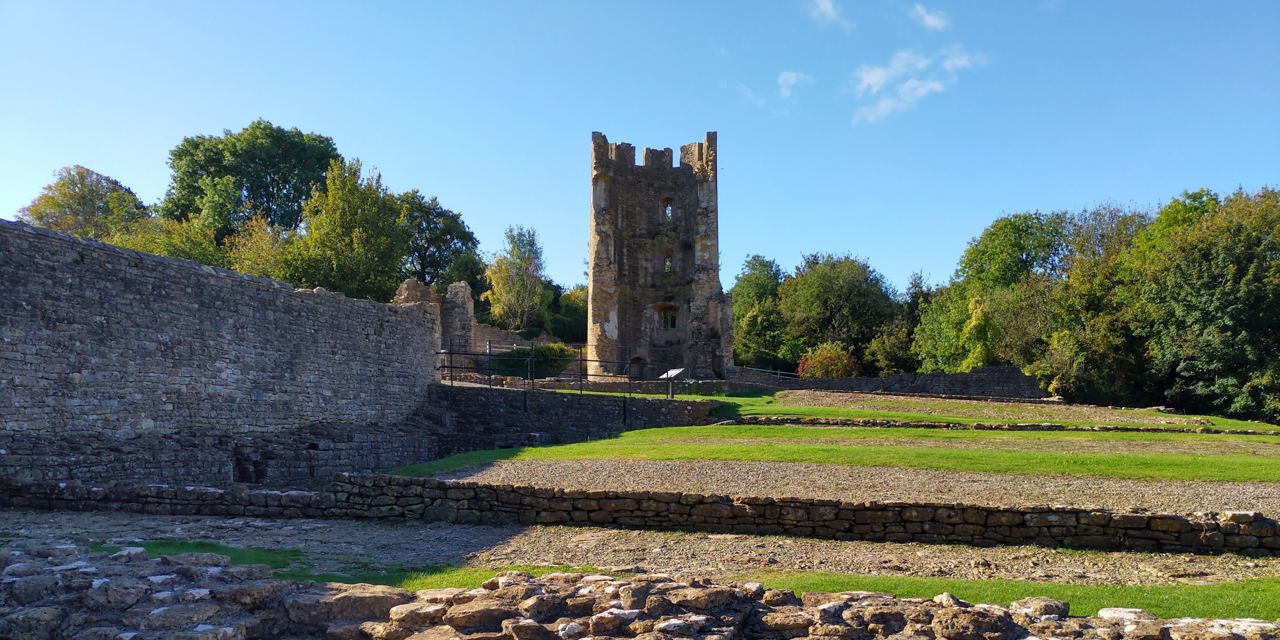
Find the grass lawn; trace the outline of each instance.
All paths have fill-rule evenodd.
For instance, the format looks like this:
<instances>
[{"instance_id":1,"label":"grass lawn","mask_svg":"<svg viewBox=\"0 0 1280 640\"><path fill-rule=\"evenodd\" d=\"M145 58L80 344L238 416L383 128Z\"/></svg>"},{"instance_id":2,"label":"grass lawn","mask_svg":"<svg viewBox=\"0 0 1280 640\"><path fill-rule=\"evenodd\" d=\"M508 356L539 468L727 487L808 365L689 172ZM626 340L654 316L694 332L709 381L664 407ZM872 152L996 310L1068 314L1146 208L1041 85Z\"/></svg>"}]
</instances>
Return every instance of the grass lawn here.
<instances>
[{"instance_id":1,"label":"grass lawn","mask_svg":"<svg viewBox=\"0 0 1280 640\"><path fill-rule=\"evenodd\" d=\"M971 603L991 603L1007 605L1012 601L1032 596L1045 596L1070 602L1072 616L1092 615L1103 607L1124 607L1144 609L1162 618L1193 617L1220 618L1237 618L1248 617L1269 620L1280 618L1280 577L1204 585L1144 586L1120 585L1080 585L993 579L987 580L878 576L810 572L794 573L761 572L734 576L735 579L759 581L771 588L784 588L802 592L878 591L904 597L930 598L942 592L949 592Z\"/></svg>"},{"instance_id":2,"label":"grass lawn","mask_svg":"<svg viewBox=\"0 0 1280 640\"><path fill-rule=\"evenodd\" d=\"M1280 436L1247 436L1258 449L1227 454L1214 448L1221 442L1233 443L1246 436L1200 434L1073 431L985 431L906 428L813 428L789 426L714 425L636 430L603 440L564 445L472 452L401 468L393 472L402 475L426 475L503 459L524 460L626 459L639 460L732 460L855 465L1003 473L1054 474L1143 479L1269 482L1280 476ZM1143 451L1172 446L1174 451Z\"/></svg>"},{"instance_id":3,"label":"grass lawn","mask_svg":"<svg viewBox=\"0 0 1280 640\"><path fill-rule=\"evenodd\" d=\"M1103 607L1131 607L1145 609L1161 617L1250 617L1264 619L1280 619L1280 578L1262 579L1206 585L1151 586L1079 585L1008 580L980 580L879 576L810 572L759 572L730 576L725 579L762 582L768 588L784 588L801 592L878 591L902 597L931 597L946 591L970 602L1004 604L1030 596L1047 596L1070 602L1072 615L1091 615ZM471 567L438 566L415 571L367 566L357 573L329 574L311 572L301 551L293 549L267 549L230 547L208 542L173 540L156 540L141 543L151 557L192 552L216 553L229 556L233 564L266 564L272 567L276 578L325 582L386 584L412 590L446 587L473 588L500 571L523 570L538 576L553 572L601 572L591 567L513 565L495 569ZM100 546L96 550L112 552L120 547Z\"/></svg>"},{"instance_id":4,"label":"grass lawn","mask_svg":"<svg viewBox=\"0 0 1280 640\"><path fill-rule=\"evenodd\" d=\"M1069 427L1113 426L1118 427L1154 427L1191 430L1203 427L1225 430L1280 430L1276 425L1211 416L1166 414L1150 409L1118 409L1081 405L979 401L958 399L854 393L812 392L780 392L717 396L681 395L679 399L716 401L718 405L712 413L721 417L761 416L791 418L818 418L904 422L940 422L960 425L985 424L1054 424Z\"/></svg>"}]
</instances>

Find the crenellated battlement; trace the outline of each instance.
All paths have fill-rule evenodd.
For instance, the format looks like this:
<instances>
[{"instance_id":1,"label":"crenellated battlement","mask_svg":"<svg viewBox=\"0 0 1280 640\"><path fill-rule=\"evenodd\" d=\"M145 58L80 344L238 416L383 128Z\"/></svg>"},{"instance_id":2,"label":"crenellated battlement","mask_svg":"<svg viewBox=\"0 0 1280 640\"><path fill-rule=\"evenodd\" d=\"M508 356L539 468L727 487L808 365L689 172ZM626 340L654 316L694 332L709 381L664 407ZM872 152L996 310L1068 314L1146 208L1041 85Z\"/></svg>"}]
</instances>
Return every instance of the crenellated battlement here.
<instances>
[{"instance_id":1,"label":"crenellated battlement","mask_svg":"<svg viewBox=\"0 0 1280 640\"><path fill-rule=\"evenodd\" d=\"M638 165L635 145L628 143L610 143L604 133L592 132L593 158L592 167L593 175L611 175L617 173L627 173L636 169L680 171L691 171L702 180L708 180L715 176L716 132L707 132L705 141L691 143L681 146L678 158L671 148L656 149L645 148L640 151Z\"/></svg>"}]
</instances>

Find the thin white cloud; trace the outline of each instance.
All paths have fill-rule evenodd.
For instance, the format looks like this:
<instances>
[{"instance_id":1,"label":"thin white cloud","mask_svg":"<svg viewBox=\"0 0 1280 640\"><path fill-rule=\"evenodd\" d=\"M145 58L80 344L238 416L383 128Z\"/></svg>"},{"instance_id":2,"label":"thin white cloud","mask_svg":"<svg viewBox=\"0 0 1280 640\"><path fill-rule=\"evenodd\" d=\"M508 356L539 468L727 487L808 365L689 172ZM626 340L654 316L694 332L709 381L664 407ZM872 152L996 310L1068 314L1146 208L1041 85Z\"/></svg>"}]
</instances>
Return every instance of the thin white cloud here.
<instances>
[{"instance_id":1,"label":"thin white cloud","mask_svg":"<svg viewBox=\"0 0 1280 640\"><path fill-rule=\"evenodd\" d=\"M779 95L784 99L792 97L793 89L799 85L812 81L812 77L807 74L800 72L787 70L779 73L777 80Z\"/></svg>"},{"instance_id":2,"label":"thin white cloud","mask_svg":"<svg viewBox=\"0 0 1280 640\"><path fill-rule=\"evenodd\" d=\"M894 54L888 65L884 66L860 66L855 73L857 80L857 91L860 96L866 93L876 94L886 85L903 76L926 69L932 63L931 59L910 50L903 50Z\"/></svg>"},{"instance_id":3,"label":"thin white cloud","mask_svg":"<svg viewBox=\"0 0 1280 640\"><path fill-rule=\"evenodd\" d=\"M985 62L985 57L980 54L974 54L967 51L958 45L949 49L944 52L945 58L943 62L943 67L949 72L954 73L959 70L968 69L981 65Z\"/></svg>"},{"instance_id":4,"label":"thin white cloud","mask_svg":"<svg viewBox=\"0 0 1280 640\"><path fill-rule=\"evenodd\" d=\"M743 84L739 84L737 87L739 94L741 95L752 104L758 107L763 107L766 103L765 99L756 95L750 88Z\"/></svg>"},{"instance_id":5,"label":"thin white cloud","mask_svg":"<svg viewBox=\"0 0 1280 640\"><path fill-rule=\"evenodd\" d=\"M941 92L945 89L943 83L937 80L919 80L915 78L911 78L900 84L897 88L899 98L904 101L909 103L913 103L932 93Z\"/></svg>"},{"instance_id":6,"label":"thin white cloud","mask_svg":"<svg viewBox=\"0 0 1280 640\"><path fill-rule=\"evenodd\" d=\"M834 0L811 0L810 9L810 16L819 24L824 26L834 24L846 28L852 27L852 23L842 16L839 9Z\"/></svg>"},{"instance_id":7,"label":"thin white cloud","mask_svg":"<svg viewBox=\"0 0 1280 640\"><path fill-rule=\"evenodd\" d=\"M935 80L921 80L910 78L896 86L893 96L884 96L874 104L859 108L856 112L853 120L854 124L875 122L895 112L909 109L926 96L932 93L942 92L945 88L942 82Z\"/></svg>"},{"instance_id":8,"label":"thin white cloud","mask_svg":"<svg viewBox=\"0 0 1280 640\"><path fill-rule=\"evenodd\" d=\"M915 3L910 13L910 15L918 21L926 28L932 30L944 30L950 26L950 22L947 16L940 10L931 11L927 9L919 3Z\"/></svg>"},{"instance_id":9,"label":"thin white cloud","mask_svg":"<svg viewBox=\"0 0 1280 640\"><path fill-rule=\"evenodd\" d=\"M859 97L877 97L874 102L863 105L856 109L852 124L874 123L893 113L911 109L929 95L943 92L958 81L958 71L974 68L982 64L985 58L981 55L968 52L961 47L957 46L938 53L941 64L934 65L935 57L928 57L910 50L903 50L894 54L889 63L883 66L863 66L856 71L853 79Z\"/></svg>"}]
</instances>

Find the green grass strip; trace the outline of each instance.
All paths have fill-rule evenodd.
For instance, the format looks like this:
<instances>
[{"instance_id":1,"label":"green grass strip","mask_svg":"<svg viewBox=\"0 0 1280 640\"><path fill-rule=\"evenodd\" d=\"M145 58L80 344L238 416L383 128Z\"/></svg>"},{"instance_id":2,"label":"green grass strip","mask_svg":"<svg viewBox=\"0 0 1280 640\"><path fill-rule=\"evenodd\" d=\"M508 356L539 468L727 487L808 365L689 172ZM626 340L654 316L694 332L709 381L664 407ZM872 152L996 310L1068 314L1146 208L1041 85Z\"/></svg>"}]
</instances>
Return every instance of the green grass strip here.
<instances>
[{"instance_id":1,"label":"green grass strip","mask_svg":"<svg viewBox=\"0 0 1280 640\"><path fill-rule=\"evenodd\" d=\"M228 556L232 564L264 564L278 570L289 567L300 560L302 556L301 551L294 549L275 549L232 547L210 542L200 541L172 540L146 540L136 545L143 547L151 558L188 553L210 553ZM123 547L114 545L100 545L93 548L98 551L114 553Z\"/></svg>"},{"instance_id":2,"label":"green grass strip","mask_svg":"<svg viewBox=\"0 0 1280 640\"><path fill-rule=\"evenodd\" d=\"M1151 409L1126 409L1105 420L1081 420L1049 419L1030 413L1020 416L1000 416L1001 412L1016 411L1013 404L991 402L992 415L978 417L961 413L949 414L945 412L949 402L956 407L970 408L969 401L950 401L938 398L910 398L887 396L882 402L907 405L916 404L943 408L941 413L915 412L907 410L880 410L843 407L799 406L779 404L772 393L757 392L753 393L717 395L677 394L675 399L711 401L717 403L711 413L715 417L732 418L748 416L791 418L817 418L903 422L944 423L965 425L980 424L1010 424L1028 423L1061 425L1067 427L1091 427L1095 426L1138 427L1193 431L1201 426L1125 419L1127 415L1165 420L1175 419L1195 419L1207 421L1212 428L1227 430L1278 430L1278 425L1213 416L1189 415L1170 416ZM635 397L650 398L666 398L664 394L630 394ZM616 392L584 392L596 395L626 395ZM564 393L579 393L574 390L559 390Z\"/></svg>"},{"instance_id":3,"label":"green grass strip","mask_svg":"<svg viewBox=\"0 0 1280 640\"><path fill-rule=\"evenodd\" d=\"M1006 417L995 415L980 417L958 414L912 412L903 410L878 410L841 407L779 405L771 395L733 396L689 396L676 396L682 399L712 400L720 404L712 413L720 417L754 416L792 418L820 418L906 422L948 423L967 425L982 423L993 424L1043 423L1074 427L1089 427L1101 424L1123 427L1157 427L1174 430L1194 431L1200 426L1185 424L1154 424L1150 421L1126 420L1121 416L1101 421L1046 419L1038 416ZM1179 415L1179 419L1201 419L1210 422L1213 428L1228 430L1274 430L1276 425L1213 416ZM1153 410L1137 409L1123 412L1139 416L1167 419L1171 417ZM1007 408L1003 403L991 403L992 410ZM933 401L932 404L946 405L945 401Z\"/></svg>"},{"instance_id":4,"label":"green grass strip","mask_svg":"<svg viewBox=\"0 0 1280 640\"><path fill-rule=\"evenodd\" d=\"M1091 616L1103 607L1126 607L1144 609L1163 618L1191 617L1224 618L1248 617L1269 620L1280 618L1280 577L1202 585L1081 585L996 579L980 580L917 577L867 576L848 574L810 572L798 573L760 572L734 576L735 580L757 580L770 588L790 589L801 592L877 591L904 597L930 598L942 592L949 592L968 602L1007 605L1013 601L1032 596L1044 596L1070 602L1072 616Z\"/></svg>"},{"instance_id":5,"label":"green grass strip","mask_svg":"<svg viewBox=\"0 0 1280 640\"><path fill-rule=\"evenodd\" d=\"M565 445L473 452L398 469L394 473L405 475L424 475L500 460L555 460L618 459L667 461L702 460L810 463L1003 473L1071 475L1137 479L1269 482L1280 476L1280 457L1236 454L1227 455L1123 452L1109 453L1027 450L971 447L858 445L858 439L888 435L885 430L830 429L815 430L795 427L714 426L710 427L676 427L628 432L614 438ZM992 437L991 432L906 430L908 437L936 439ZM1087 433L1070 436L1119 441L1138 441L1180 434ZM1060 437L1061 432L998 432L1001 437L1040 439ZM829 440L817 443L796 442L805 438Z\"/></svg>"}]
</instances>

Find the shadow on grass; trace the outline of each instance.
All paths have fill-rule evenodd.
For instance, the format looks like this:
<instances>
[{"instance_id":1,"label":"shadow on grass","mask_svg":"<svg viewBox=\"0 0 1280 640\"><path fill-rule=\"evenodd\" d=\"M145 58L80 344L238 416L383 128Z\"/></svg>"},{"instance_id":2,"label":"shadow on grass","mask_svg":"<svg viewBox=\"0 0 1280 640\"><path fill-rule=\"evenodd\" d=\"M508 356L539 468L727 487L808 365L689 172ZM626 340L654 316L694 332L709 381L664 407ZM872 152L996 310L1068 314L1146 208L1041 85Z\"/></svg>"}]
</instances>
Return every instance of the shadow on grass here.
<instances>
[{"instance_id":1,"label":"shadow on grass","mask_svg":"<svg viewBox=\"0 0 1280 640\"><path fill-rule=\"evenodd\" d=\"M762 406L774 403L774 391L747 391L714 396L690 396L691 399L710 400L715 403L709 414L713 417L728 419L737 419L742 417L742 408L749 406Z\"/></svg>"}]
</instances>

